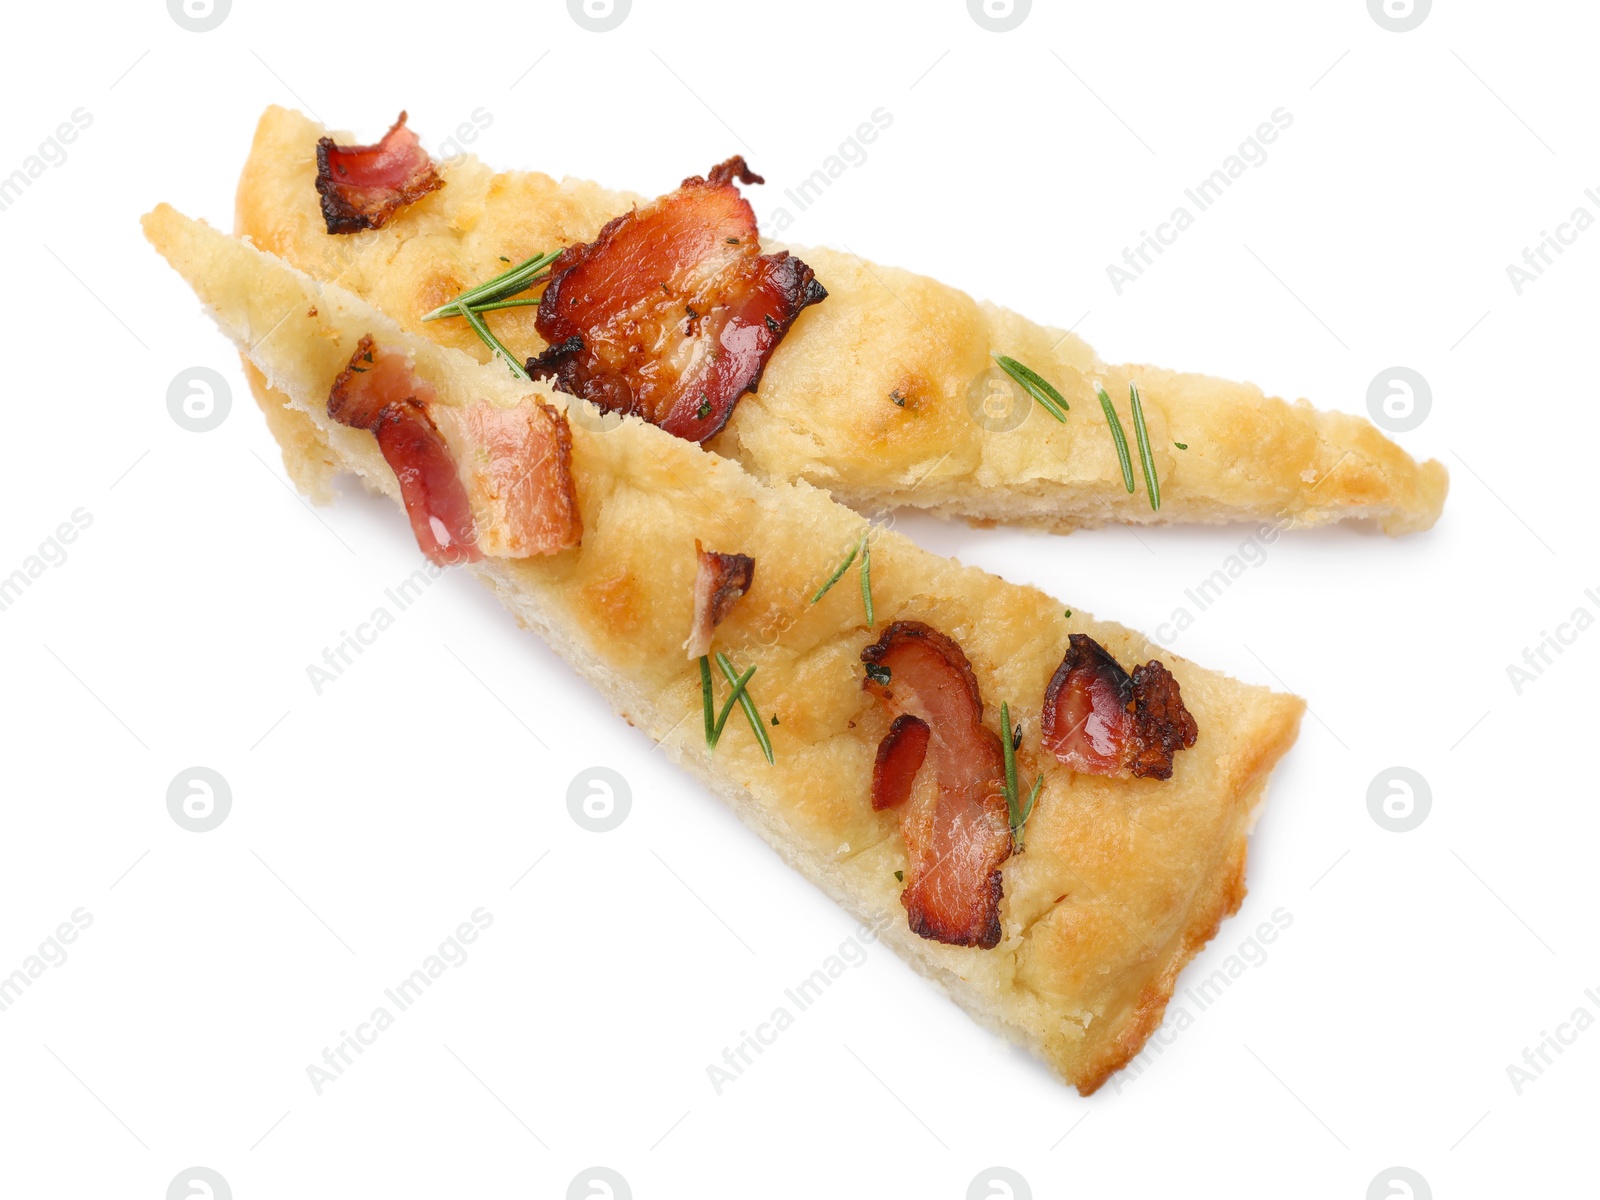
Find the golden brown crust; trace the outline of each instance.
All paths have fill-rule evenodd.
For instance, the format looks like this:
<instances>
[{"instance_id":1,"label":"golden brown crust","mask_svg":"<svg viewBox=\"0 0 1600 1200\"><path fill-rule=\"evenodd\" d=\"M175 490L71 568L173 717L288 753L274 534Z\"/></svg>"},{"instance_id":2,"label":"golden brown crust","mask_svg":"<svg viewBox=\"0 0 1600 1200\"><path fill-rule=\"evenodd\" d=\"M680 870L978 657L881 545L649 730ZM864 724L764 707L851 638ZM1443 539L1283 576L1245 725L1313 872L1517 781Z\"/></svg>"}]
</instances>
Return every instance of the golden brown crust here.
<instances>
[{"instance_id":1,"label":"golden brown crust","mask_svg":"<svg viewBox=\"0 0 1600 1200\"><path fill-rule=\"evenodd\" d=\"M891 716L861 689L860 651L873 639L856 605L809 599L863 532L863 521L805 484L762 484L735 465L632 419L602 431L574 419L572 466L587 530L582 547L552 558L485 561L468 568L679 763L721 796L783 856L859 918L881 926L883 940L988 1026L1035 1051L1078 1088L1090 1091L1133 1054L1158 1021L1179 970L1240 899L1246 835L1267 774L1294 739L1302 704L1169 656L1165 658L1205 736L1177 759L1171 781L1107 779L1049 771L1021 853L1003 863L1000 944L988 951L922 941L907 926L894 873L908 865L895 814L870 807L871 765ZM319 409L361 335L370 332L407 350L444 405L541 399L571 414L573 402L405 334L354 296L316 282L164 207L145 219L148 234L260 368L270 403L289 405L313 423L325 455L393 497L394 481L369 435L332 424ZM984 696L1007 698L1028 732L1022 752L1040 762L1038 702L1072 632L1088 633L1124 662L1147 653L1138 635L1075 610L1067 621L1055 599L927 553L889 532L873 546L873 597L881 620L921 619L959 641ZM699 674L681 648L691 618L696 537L762 562L750 592L718 630L718 640L740 666L759 666L761 708L783 717L770 733L778 762L768 767L752 737L727 735L712 756L698 735Z\"/></svg>"},{"instance_id":2,"label":"golden brown crust","mask_svg":"<svg viewBox=\"0 0 1600 1200\"><path fill-rule=\"evenodd\" d=\"M1098 524L1262 520L1302 527L1356 519L1374 521L1391 535L1427 529L1437 519L1449 484L1442 464L1418 463L1364 419L1265 396L1257 387L1142 365L1107 364L1073 334L1047 328L924 277L831 250L798 250L830 294L827 302L802 312L768 363L758 391L745 397L724 430L707 444L768 480L806 479L865 512L902 504L980 523L1002 521L1064 531ZM637 202L638 197L532 173L495 174L469 157L444 167L448 187L401 212L356 255L330 246L316 204L310 156L321 126L275 107L264 114L238 192L238 230L318 278L341 282L391 315L406 329L484 359L487 353L461 321L418 322L419 315L530 253L592 240L604 224ZM1102 380L1127 425L1128 382L1139 383L1164 504L1154 513L1142 491L1128 495L1092 386ZM1015 391L991 359L1006 353L1035 368L1061 390L1072 408L1060 425ZM489 314L502 339L520 354L542 349L531 308Z\"/></svg>"}]
</instances>

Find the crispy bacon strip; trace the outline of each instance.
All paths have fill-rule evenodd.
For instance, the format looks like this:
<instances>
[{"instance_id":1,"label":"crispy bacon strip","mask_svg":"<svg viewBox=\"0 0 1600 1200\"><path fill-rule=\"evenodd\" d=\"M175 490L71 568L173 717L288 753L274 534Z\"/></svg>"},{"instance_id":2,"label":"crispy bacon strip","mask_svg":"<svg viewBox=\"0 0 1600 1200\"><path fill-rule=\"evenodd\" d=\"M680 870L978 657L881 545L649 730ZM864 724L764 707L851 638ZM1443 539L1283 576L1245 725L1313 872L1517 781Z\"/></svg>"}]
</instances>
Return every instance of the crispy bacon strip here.
<instances>
[{"instance_id":1,"label":"crispy bacon strip","mask_svg":"<svg viewBox=\"0 0 1600 1200\"><path fill-rule=\"evenodd\" d=\"M926 722L908 712L897 717L877 749L871 787L871 803L874 811L897 807L910 798L916 776L924 762L930 738L930 728Z\"/></svg>"},{"instance_id":2,"label":"crispy bacon strip","mask_svg":"<svg viewBox=\"0 0 1600 1200\"><path fill-rule=\"evenodd\" d=\"M786 253L761 255L755 214L733 182L761 183L737 155L702 177L687 178L677 191L609 222L592 243L568 247L552 266L552 277L539 306L536 326L549 348L526 363L530 376L552 379L558 389L586 398L606 410L634 414L686 440L702 442L723 428L742 394L755 390L770 355L802 309L827 295L808 265Z\"/></svg>"},{"instance_id":3,"label":"crispy bacon strip","mask_svg":"<svg viewBox=\"0 0 1600 1200\"><path fill-rule=\"evenodd\" d=\"M1110 776L1125 775L1170 780L1177 751L1195 745L1198 727L1183 703L1177 681L1160 661L1153 660L1135 669L1131 678L1103 647L1086 635L1072 634L1065 657L1046 688L1042 716L1042 743L1061 763L1079 772Z\"/></svg>"},{"instance_id":4,"label":"crispy bacon strip","mask_svg":"<svg viewBox=\"0 0 1600 1200\"><path fill-rule=\"evenodd\" d=\"M434 389L416 376L407 355L378 346L366 335L329 393L328 414L339 423L373 432L386 462L395 473L418 545L431 560L443 566L479 560L485 555L516 557L553 553L579 544L582 530L571 472L571 434L563 414L538 401L504 409L485 401L461 409L437 404Z\"/></svg>"},{"instance_id":5,"label":"crispy bacon strip","mask_svg":"<svg viewBox=\"0 0 1600 1200\"><path fill-rule=\"evenodd\" d=\"M736 601L745 595L753 582L754 558L740 554L724 554L703 549L696 538L698 566L694 590L694 616L690 636L684 644L690 659L697 659L709 653L714 629L726 617Z\"/></svg>"},{"instance_id":6,"label":"crispy bacon strip","mask_svg":"<svg viewBox=\"0 0 1600 1200\"><path fill-rule=\"evenodd\" d=\"M878 751L884 801L905 803L901 826L910 864L902 897L913 933L950 945L991 948L1000 942L1001 865L1013 850L1004 793L1004 759L999 737L982 724L983 702L970 663L956 642L921 622L903 621L891 624L877 643L862 650L862 660L870 666L863 686L898 715ZM900 724L909 715L927 730L923 751L931 756L936 786L915 789L910 785L918 770L914 726ZM878 807L880 770L874 765L874 807Z\"/></svg>"},{"instance_id":7,"label":"crispy bacon strip","mask_svg":"<svg viewBox=\"0 0 1600 1200\"><path fill-rule=\"evenodd\" d=\"M316 185L328 234L341 234L379 228L398 210L444 185L416 134L407 128L405 111L377 144L366 146L341 146L325 136L318 140Z\"/></svg>"}]
</instances>

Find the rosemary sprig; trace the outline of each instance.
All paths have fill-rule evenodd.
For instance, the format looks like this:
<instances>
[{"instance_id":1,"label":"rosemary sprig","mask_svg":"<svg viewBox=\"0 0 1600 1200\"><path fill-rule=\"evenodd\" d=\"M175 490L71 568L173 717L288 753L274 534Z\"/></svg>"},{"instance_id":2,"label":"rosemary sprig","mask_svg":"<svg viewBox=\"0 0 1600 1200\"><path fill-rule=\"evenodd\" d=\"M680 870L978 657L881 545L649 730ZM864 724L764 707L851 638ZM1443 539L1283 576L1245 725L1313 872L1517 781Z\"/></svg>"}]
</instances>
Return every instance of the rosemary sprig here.
<instances>
[{"instance_id":1,"label":"rosemary sprig","mask_svg":"<svg viewBox=\"0 0 1600 1200\"><path fill-rule=\"evenodd\" d=\"M812 605L818 603L839 580L855 559L865 542L865 534L862 540L855 545L829 578L814 595L811 600Z\"/></svg>"},{"instance_id":2,"label":"rosemary sprig","mask_svg":"<svg viewBox=\"0 0 1600 1200\"><path fill-rule=\"evenodd\" d=\"M452 300L424 315L422 321L430 321L455 316L462 316L482 342L505 362L514 376L525 381L529 378L524 366L488 327L481 314L505 308L525 306L538 303L536 298L512 299L549 276L544 271L562 252L554 251L536 254L497 276L462 293Z\"/></svg>"},{"instance_id":3,"label":"rosemary sprig","mask_svg":"<svg viewBox=\"0 0 1600 1200\"><path fill-rule=\"evenodd\" d=\"M1018 738L1014 738L1010 723L1008 704L1003 702L1001 715L1004 770L1005 774L1005 794L1011 831L1019 852L1022 847L1024 826L1031 815L1041 789L1044 777L1042 773L1036 778L1025 808L1020 807L1015 755ZM1021 732L1019 724L1017 735Z\"/></svg>"},{"instance_id":4,"label":"rosemary sprig","mask_svg":"<svg viewBox=\"0 0 1600 1200\"><path fill-rule=\"evenodd\" d=\"M860 585L867 625L870 630L875 625L870 575L870 526L868 531L864 533L860 544L861 552Z\"/></svg>"},{"instance_id":5,"label":"rosemary sprig","mask_svg":"<svg viewBox=\"0 0 1600 1200\"><path fill-rule=\"evenodd\" d=\"M430 321L457 315L464 315L468 307L482 311L485 305L503 301L527 289L542 278L541 272L559 257L561 250L536 254L497 276L462 293L452 300L424 315L421 320Z\"/></svg>"},{"instance_id":6,"label":"rosemary sprig","mask_svg":"<svg viewBox=\"0 0 1600 1200\"><path fill-rule=\"evenodd\" d=\"M736 701L745 694L746 686L757 669L753 664L743 672L735 683L717 718L713 732L712 744L713 748L720 739L722 731Z\"/></svg>"},{"instance_id":7,"label":"rosemary sprig","mask_svg":"<svg viewBox=\"0 0 1600 1200\"><path fill-rule=\"evenodd\" d=\"M718 650L715 654L717 664L730 684L734 686L736 697L769 764L774 764L775 760L770 740L763 725L760 716L746 690L740 690L740 676L726 656Z\"/></svg>"},{"instance_id":8,"label":"rosemary sprig","mask_svg":"<svg viewBox=\"0 0 1600 1200\"><path fill-rule=\"evenodd\" d=\"M1103 386L1097 382L1095 388L1108 424L1117 452L1126 490L1132 494L1135 490L1135 484L1126 436L1112 403Z\"/></svg>"},{"instance_id":9,"label":"rosemary sprig","mask_svg":"<svg viewBox=\"0 0 1600 1200\"><path fill-rule=\"evenodd\" d=\"M538 296L526 296L471 305L474 311L481 313L511 308L537 306L542 303L542 294ZM448 312L447 316L456 314Z\"/></svg>"},{"instance_id":10,"label":"rosemary sprig","mask_svg":"<svg viewBox=\"0 0 1600 1200\"><path fill-rule=\"evenodd\" d=\"M716 743L715 726L716 719L711 671L708 656L702 655L699 659L703 708L704 732L708 748L714 749Z\"/></svg>"},{"instance_id":11,"label":"rosemary sprig","mask_svg":"<svg viewBox=\"0 0 1600 1200\"><path fill-rule=\"evenodd\" d=\"M1160 486L1153 459L1140 395L1136 385L1129 382L1131 412L1148 496L1152 510L1159 510L1161 502Z\"/></svg>"},{"instance_id":12,"label":"rosemary sprig","mask_svg":"<svg viewBox=\"0 0 1600 1200\"><path fill-rule=\"evenodd\" d=\"M462 314L479 338L490 347L493 353L501 357L515 377L525 381L530 379L522 363L513 356L509 350L489 328L477 310L469 306L462 309Z\"/></svg>"},{"instance_id":13,"label":"rosemary sprig","mask_svg":"<svg viewBox=\"0 0 1600 1200\"><path fill-rule=\"evenodd\" d=\"M1052 416L1059 422L1065 422L1069 405L1060 392L1039 374L1024 364L1006 355L994 354L994 358L998 365Z\"/></svg>"}]
</instances>

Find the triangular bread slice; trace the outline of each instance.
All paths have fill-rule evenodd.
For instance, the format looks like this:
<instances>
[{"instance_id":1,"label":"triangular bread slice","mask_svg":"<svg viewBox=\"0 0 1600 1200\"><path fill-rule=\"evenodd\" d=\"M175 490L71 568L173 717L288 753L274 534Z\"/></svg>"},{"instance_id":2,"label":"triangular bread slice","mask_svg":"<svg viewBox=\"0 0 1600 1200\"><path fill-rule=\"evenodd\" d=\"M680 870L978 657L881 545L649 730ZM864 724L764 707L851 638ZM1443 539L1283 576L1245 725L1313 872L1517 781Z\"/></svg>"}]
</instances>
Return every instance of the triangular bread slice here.
<instances>
[{"instance_id":1,"label":"triangular bread slice","mask_svg":"<svg viewBox=\"0 0 1600 1200\"><path fill-rule=\"evenodd\" d=\"M293 468L355 472L370 489L398 498L396 480L369 434L328 420L328 390L365 334L412 357L415 371L446 404L521 403L534 394L571 415L572 467L585 530L580 547L543 558L487 559L466 567L670 756L729 804L787 860L987 1026L1034 1051L1086 1094L1134 1056L1160 1022L1180 970L1243 900L1246 839L1271 770L1295 739L1303 703L1165 655L1201 731L1168 782L1075 775L1043 757L1038 736L1042 695L1072 632L1089 633L1124 662L1158 653L1134 632L1072 610L1046 595L926 552L889 530L872 544L872 584L878 623L920 618L955 637L970 659L993 727L1003 699L1027 731L1018 757L1047 778L1021 852L1003 864L1002 941L992 951L935 944L911 933L894 873L907 865L894 815L874 812L868 800L875 751L886 721L862 686L861 649L875 639L849 586L813 604L814 591L867 528L861 517L806 483L764 483L728 460L635 419L599 421L588 405L410 334L350 292L319 282L243 242L161 206L144 219L147 236L190 284L299 428L282 446ZM777 762L769 766L747 729L733 724L713 755L703 744L699 674L682 649L691 618L696 542L755 557L755 585L715 635L735 662L760 668L752 685L764 710L782 718L769 731Z\"/></svg>"},{"instance_id":2,"label":"triangular bread slice","mask_svg":"<svg viewBox=\"0 0 1600 1200\"><path fill-rule=\"evenodd\" d=\"M711 447L767 481L806 480L865 513L903 505L979 523L1015 523L1063 531L1108 523L1272 521L1299 527L1364 518L1393 535L1428 529L1439 516L1449 482L1439 462L1418 463L1364 419L1265 396L1257 387L1147 366L1103 364L1085 342L921 276L827 249L794 249L827 288L828 299L802 312L771 358L756 393L745 396ZM421 323L420 316L531 254L593 239L604 223L642 200L639 196L535 173L497 173L471 156L453 157L439 166L445 186L395 214L380 230L328 235L315 186L315 145L328 131L298 113L274 107L264 113L238 187L236 232L314 276L357 292L411 331L485 360L488 352L460 319ZM1132 439L1128 382L1140 386L1163 503L1152 511L1142 478L1130 495L1094 387L1101 380ZM1044 375L1071 403L1066 423L1060 425L1006 380L991 358L1006 353ZM487 318L513 352L531 356L544 348L531 307L492 312ZM685 163L685 175L711 165Z\"/></svg>"}]
</instances>

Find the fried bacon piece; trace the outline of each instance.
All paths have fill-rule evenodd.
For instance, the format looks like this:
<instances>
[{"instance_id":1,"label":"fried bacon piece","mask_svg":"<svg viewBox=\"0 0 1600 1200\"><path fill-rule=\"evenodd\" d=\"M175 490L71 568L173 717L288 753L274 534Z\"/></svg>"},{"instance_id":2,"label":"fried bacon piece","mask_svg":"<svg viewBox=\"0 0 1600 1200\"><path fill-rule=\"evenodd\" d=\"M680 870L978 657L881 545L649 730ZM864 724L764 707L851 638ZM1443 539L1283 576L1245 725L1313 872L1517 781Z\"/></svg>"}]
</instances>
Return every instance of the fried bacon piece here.
<instances>
[{"instance_id":1,"label":"fried bacon piece","mask_svg":"<svg viewBox=\"0 0 1600 1200\"><path fill-rule=\"evenodd\" d=\"M1169 780L1176 751L1195 745L1198 727L1183 703L1177 681L1160 661L1153 660L1135 669L1131 677L1102 646L1086 635L1072 634L1065 657L1046 688L1042 714L1042 743L1061 763L1079 772L1110 776L1127 774Z\"/></svg>"},{"instance_id":2,"label":"fried bacon piece","mask_svg":"<svg viewBox=\"0 0 1600 1200\"><path fill-rule=\"evenodd\" d=\"M694 617L690 636L684 644L690 659L697 659L709 653L714 629L726 617L736 601L746 594L753 582L754 558L740 554L724 554L703 549L696 538L698 566L694 589Z\"/></svg>"},{"instance_id":3,"label":"fried bacon piece","mask_svg":"<svg viewBox=\"0 0 1600 1200\"><path fill-rule=\"evenodd\" d=\"M970 663L956 642L921 622L903 621L891 624L877 643L864 648L861 657L869 668L863 685L898 717L879 747L873 786L874 808L904 804L901 826L910 865L902 897L913 933L950 945L991 948L1000 941L1001 866L1013 849L1004 792L1004 759L999 737L982 724L983 702ZM931 758L935 787L911 786L925 754Z\"/></svg>"},{"instance_id":4,"label":"fried bacon piece","mask_svg":"<svg viewBox=\"0 0 1600 1200\"><path fill-rule=\"evenodd\" d=\"M808 265L786 253L761 255L755 214L733 182L762 183L737 155L702 177L687 178L678 190L609 222L592 243L568 247L551 267L551 279L539 306L536 326L549 348L527 362L528 373L610 411L635 414L685 440L702 442L723 428L742 394L756 389L768 358L802 309L827 295Z\"/></svg>"},{"instance_id":5,"label":"fried bacon piece","mask_svg":"<svg viewBox=\"0 0 1600 1200\"><path fill-rule=\"evenodd\" d=\"M896 807L910 798L916 776L924 762L930 738L930 728L926 722L908 712L897 716L877 749L871 787L871 802L874 812Z\"/></svg>"},{"instance_id":6,"label":"fried bacon piece","mask_svg":"<svg viewBox=\"0 0 1600 1200\"><path fill-rule=\"evenodd\" d=\"M372 432L388 465L394 471L418 546L435 564L450 565L479 560L485 555L516 557L552 553L579 544L582 530L571 473L571 434L563 414L538 401L503 409L485 400L464 409L437 404L434 389L416 376L407 355L378 346L366 335L331 389L327 413L338 423Z\"/></svg>"},{"instance_id":7,"label":"fried bacon piece","mask_svg":"<svg viewBox=\"0 0 1600 1200\"><path fill-rule=\"evenodd\" d=\"M406 113L402 111L397 121L377 144L368 146L341 146L325 136L318 140L316 185L328 234L341 234L379 228L400 208L443 186L431 159L415 134L406 127Z\"/></svg>"},{"instance_id":8,"label":"fried bacon piece","mask_svg":"<svg viewBox=\"0 0 1600 1200\"><path fill-rule=\"evenodd\" d=\"M478 511L478 547L486 556L521 557L550 554L581 544L582 526L572 471L572 435L565 415L535 396L515 406L502 406L483 400L466 407L439 406L432 416L453 445L459 447L459 473Z\"/></svg>"}]
</instances>

